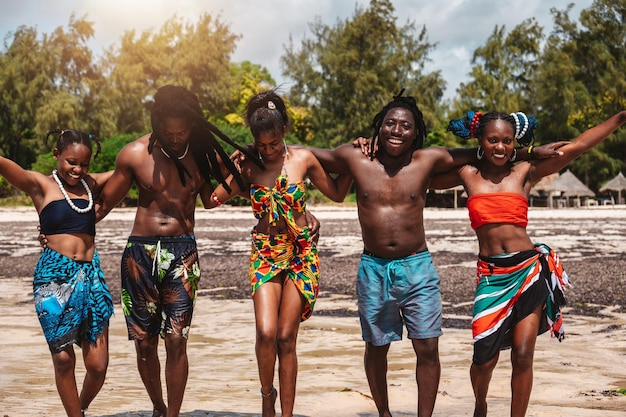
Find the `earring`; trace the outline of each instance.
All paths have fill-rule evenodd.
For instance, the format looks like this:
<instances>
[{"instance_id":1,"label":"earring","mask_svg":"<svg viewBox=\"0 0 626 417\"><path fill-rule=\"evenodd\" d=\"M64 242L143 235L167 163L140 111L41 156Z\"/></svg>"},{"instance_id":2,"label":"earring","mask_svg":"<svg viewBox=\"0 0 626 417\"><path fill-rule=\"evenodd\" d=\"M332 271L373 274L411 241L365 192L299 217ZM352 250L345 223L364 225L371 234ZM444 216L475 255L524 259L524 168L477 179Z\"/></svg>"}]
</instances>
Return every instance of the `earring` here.
<instances>
[{"instance_id":1,"label":"earring","mask_svg":"<svg viewBox=\"0 0 626 417\"><path fill-rule=\"evenodd\" d=\"M286 157L287 156L289 156L289 152L285 141L283 138L283 143Z\"/></svg>"},{"instance_id":2,"label":"earring","mask_svg":"<svg viewBox=\"0 0 626 417\"><path fill-rule=\"evenodd\" d=\"M477 159L480 160L483 158L484 154L484 150L479 146L477 150L476 155Z\"/></svg>"},{"instance_id":3,"label":"earring","mask_svg":"<svg viewBox=\"0 0 626 417\"><path fill-rule=\"evenodd\" d=\"M263 162L263 159L261 153L258 151L257 150L258 156L260 161Z\"/></svg>"},{"instance_id":4,"label":"earring","mask_svg":"<svg viewBox=\"0 0 626 417\"><path fill-rule=\"evenodd\" d=\"M512 162L516 161L517 151L515 147L514 150L510 158L508 159Z\"/></svg>"}]
</instances>

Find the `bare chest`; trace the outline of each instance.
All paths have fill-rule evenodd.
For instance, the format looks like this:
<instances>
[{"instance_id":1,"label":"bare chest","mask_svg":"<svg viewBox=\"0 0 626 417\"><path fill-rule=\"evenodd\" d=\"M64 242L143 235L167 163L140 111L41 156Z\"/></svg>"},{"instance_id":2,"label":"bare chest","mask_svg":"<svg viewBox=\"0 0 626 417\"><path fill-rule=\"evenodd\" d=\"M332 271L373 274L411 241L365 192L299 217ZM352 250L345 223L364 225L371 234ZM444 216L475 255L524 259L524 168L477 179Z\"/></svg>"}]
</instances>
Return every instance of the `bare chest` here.
<instances>
[{"instance_id":1,"label":"bare chest","mask_svg":"<svg viewBox=\"0 0 626 417\"><path fill-rule=\"evenodd\" d=\"M156 154L156 149L154 154L144 160L137 163L134 170L135 180L139 189L154 193L160 193L173 195L192 194L197 194L204 183L204 181L195 163L191 158L187 157L182 163L187 172L182 171L182 177L177 167L173 162L164 156Z\"/></svg>"},{"instance_id":2,"label":"bare chest","mask_svg":"<svg viewBox=\"0 0 626 417\"><path fill-rule=\"evenodd\" d=\"M370 202L370 204L393 205L419 202L424 200L428 187L429 178L412 169L403 169L391 176L383 169L376 167L371 169L364 175L355 178L357 197L362 203Z\"/></svg>"}]
</instances>

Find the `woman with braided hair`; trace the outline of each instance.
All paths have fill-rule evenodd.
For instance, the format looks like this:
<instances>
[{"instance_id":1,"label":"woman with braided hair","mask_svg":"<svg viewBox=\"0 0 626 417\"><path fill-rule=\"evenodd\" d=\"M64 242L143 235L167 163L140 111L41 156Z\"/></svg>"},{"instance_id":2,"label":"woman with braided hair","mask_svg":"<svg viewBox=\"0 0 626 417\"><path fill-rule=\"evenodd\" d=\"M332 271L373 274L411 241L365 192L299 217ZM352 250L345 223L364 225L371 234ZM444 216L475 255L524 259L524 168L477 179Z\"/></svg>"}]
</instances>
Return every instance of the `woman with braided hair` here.
<instances>
[{"instance_id":1,"label":"woman with braided hair","mask_svg":"<svg viewBox=\"0 0 626 417\"><path fill-rule=\"evenodd\" d=\"M213 188L210 181L212 177L228 188L225 178L230 175L240 184L242 177L217 141L215 135L245 153L246 151L237 146L205 119L196 95L183 87L166 85L156 92L151 110L152 132L126 145L117 155L114 174L102 192L97 217L101 218L125 197L134 182L137 186L138 200L136 216L121 262L122 300L130 340L134 340L139 372L153 406L153 416L179 416L188 375L187 341L200 274L197 247L194 235L196 199L198 195L207 207ZM163 398L158 351L159 336L165 340L166 358L165 368L167 395L167 406Z\"/></svg>"},{"instance_id":2,"label":"woman with braided hair","mask_svg":"<svg viewBox=\"0 0 626 417\"><path fill-rule=\"evenodd\" d=\"M255 349L261 386L262 417L275 417L275 400L280 394L281 416L292 417L295 402L297 371L296 342L300 323L311 317L318 294L319 270L319 259L314 239L307 224L306 193L305 179L309 178L320 191L335 201L342 202L352 181L348 174L334 179L327 174L313 154L308 150L287 145L284 140L288 130L289 119L284 101L273 89L254 95L246 106L246 120L254 139L253 148L257 154L251 162L248 157L241 163L244 188L233 181L231 193L219 186L214 192L212 205L216 206L236 194L244 194L251 200L253 213L258 222L251 233L252 243L249 272L255 313L256 335ZM274 387L274 372L277 359L279 366L279 393ZM260 160L264 166L257 166Z\"/></svg>"},{"instance_id":3,"label":"woman with braided hair","mask_svg":"<svg viewBox=\"0 0 626 417\"><path fill-rule=\"evenodd\" d=\"M108 365L108 328L113 309L112 299L102 271L98 254L95 248L95 198L113 173L88 174L94 142L97 146L96 157L100 150L99 138L76 130L50 130L46 136L46 142L53 134L58 138L52 155L58 164L49 176L24 169L9 159L0 156L0 174L13 185L29 195L39 215L41 231L47 235L47 246L42 252L34 272L33 292L36 311L52 356L56 386L68 417L81 417L100 390L104 382ZM82 388L79 395L74 372L76 360L73 344L81 347L86 372Z\"/></svg>"},{"instance_id":4,"label":"woman with braided hair","mask_svg":"<svg viewBox=\"0 0 626 417\"><path fill-rule=\"evenodd\" d=\"M533 243L526 230L528 219L528 197L531 187L544 176L557 172L583 153L600 143L626 121L626 111L622 111L596 126L584 132L573 141L559 148L560 157L512 163L516 156L515 141L528 146L528 155L533 156L533 131L537 124L535 119L520 112L511 114L496 112L485 113L469 112L465 118L450 121L448 129L460 137L474 137L478 139L477 163L463 166L447 175L448 186L462 184L468 195L467 205L471 224L477 235L479 246L477 269L477 284L472 325L474 351L470 374L475 397L474 417L487 416L487 391L501 349L511 348L512 373L511 378L512 399L510 413L511 417L522 417L526 413L532 388L534 351L537 336L550 329L559 342L564 336L560 307L565 304L564 288L568 283L568 279L555 252L544 244Z\"/></svg>"}]
</instances>

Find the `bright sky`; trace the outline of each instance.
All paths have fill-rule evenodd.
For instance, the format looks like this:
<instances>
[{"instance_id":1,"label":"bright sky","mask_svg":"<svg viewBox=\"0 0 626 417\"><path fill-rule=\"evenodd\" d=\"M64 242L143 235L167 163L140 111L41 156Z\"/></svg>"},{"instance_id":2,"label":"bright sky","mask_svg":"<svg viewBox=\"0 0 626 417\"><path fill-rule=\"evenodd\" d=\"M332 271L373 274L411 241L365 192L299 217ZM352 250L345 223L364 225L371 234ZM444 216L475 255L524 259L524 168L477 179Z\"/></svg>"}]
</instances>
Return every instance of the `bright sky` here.
<instances>
[{"instance_id":1,"label":"bright sky","mask_svg":"<svg viewBox=\"0 0 626 417\"><path fill-rule=\"evenodd\" d=\"M107 47L118 43L124 31L133 29L137 32L159 29L166 20L175 15L195 24L200 13L205 12L215 16L221 15L222 21L230 25L231 32L242 35L233 57L234 61L248 60L266 67L278 83L289 83L282 75L279 60L291 36L298 47L303 37L312 37L308 25L318 17L326 24L333 26L337 21L352 17L357 4L367 8L369 0L65 0L0 0L0 34L3 38L21 25L34 26L40 33L50 33L59 26L66 27L73 12L77 18L85 16L94 23L95 36L90 45L95 54ZM418 30L425 24L430 42L438 44L430 56L427 71L440 70L447 83L446 97L451 98L461 82L467 81L473 51L485 43L496 25L505 25L508 31L527 18L535 17L547 34L553 29L550 8L565 9L568 3L576 3L569 17L578 21L579 11L592 5L592 0L392 0L399 26L413 20Z\"/></svg>"}]
</instances>

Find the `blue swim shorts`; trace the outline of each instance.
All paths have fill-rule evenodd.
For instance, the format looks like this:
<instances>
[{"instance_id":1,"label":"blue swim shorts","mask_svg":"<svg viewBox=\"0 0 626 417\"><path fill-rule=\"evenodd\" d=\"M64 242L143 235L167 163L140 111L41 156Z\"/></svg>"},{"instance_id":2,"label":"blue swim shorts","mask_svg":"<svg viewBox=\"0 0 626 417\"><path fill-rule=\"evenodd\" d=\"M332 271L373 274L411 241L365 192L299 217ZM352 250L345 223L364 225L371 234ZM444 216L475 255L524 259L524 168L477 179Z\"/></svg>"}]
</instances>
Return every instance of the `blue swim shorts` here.
<instances>
[{"instance_id":1,"label":"blue swim shorts","mask_svg":"<svg viewBox=\"0 0 626 417\"><path fill-rule=\"evenodd\" d=\"M399 259L386 259L362 254L357 279L358 308L363 340L377 346L382 346L402 339L403 322L406 326L409 339L424 339L442 336L442 307L439 277L431 258L430 254L427 250Z\"/></svg>"}]
</instances>

